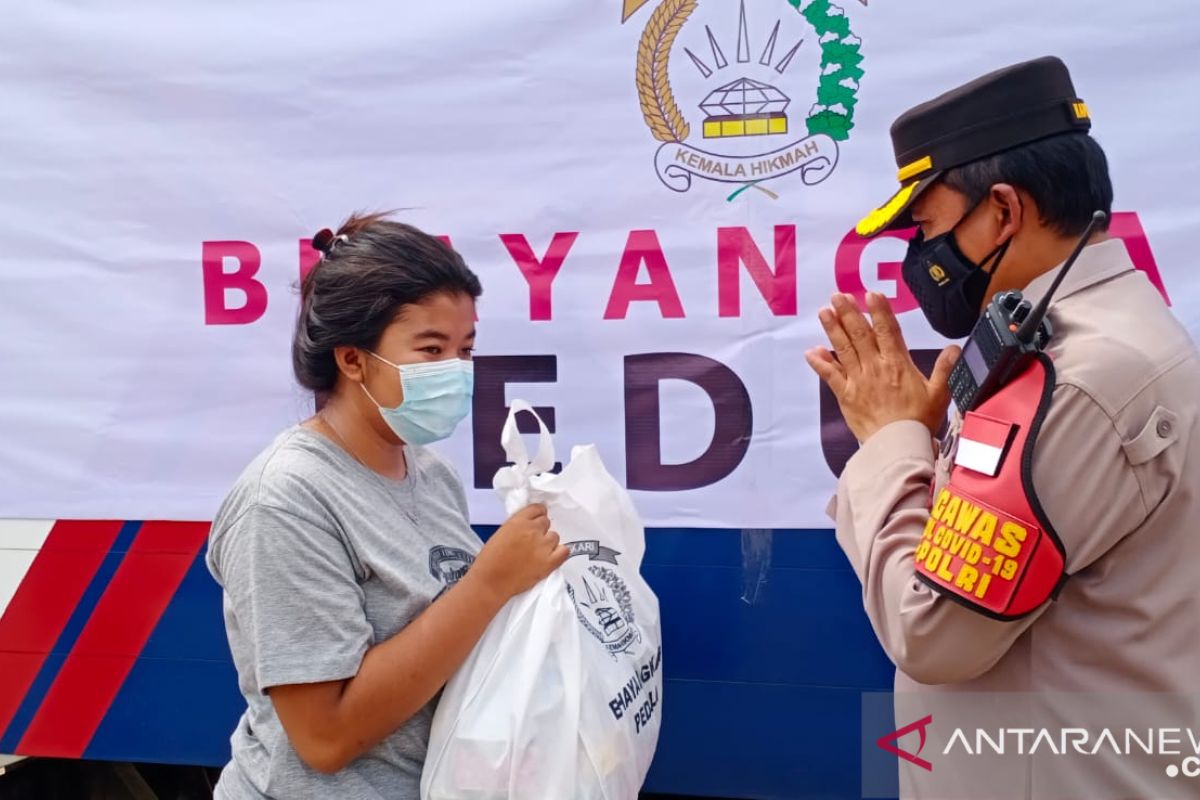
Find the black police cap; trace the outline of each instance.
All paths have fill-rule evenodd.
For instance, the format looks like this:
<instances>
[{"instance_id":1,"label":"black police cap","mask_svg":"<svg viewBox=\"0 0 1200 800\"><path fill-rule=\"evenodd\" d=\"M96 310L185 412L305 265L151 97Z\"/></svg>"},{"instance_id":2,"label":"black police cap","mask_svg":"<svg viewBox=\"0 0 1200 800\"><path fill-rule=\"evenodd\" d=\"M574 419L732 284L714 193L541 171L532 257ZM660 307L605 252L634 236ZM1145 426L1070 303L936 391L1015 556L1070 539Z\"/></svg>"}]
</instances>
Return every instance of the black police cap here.
<instances>
[{"instance_id":1,"label":"black police cap","mask_svg":"<svg viewBox=\"0 0 1200 800\"><path fill-rule=\"evenodd\" d=\"M1057 57L1044 57L994 71L905 112L892 124L891 133L901 187L894 196L859 222L856 231L867 238L887 230L912 226L910 205L947 170L1053 135L1090 130L1091 122L1086 104L1078 98L1066 65Z\"/></svg>"}]
</instances>

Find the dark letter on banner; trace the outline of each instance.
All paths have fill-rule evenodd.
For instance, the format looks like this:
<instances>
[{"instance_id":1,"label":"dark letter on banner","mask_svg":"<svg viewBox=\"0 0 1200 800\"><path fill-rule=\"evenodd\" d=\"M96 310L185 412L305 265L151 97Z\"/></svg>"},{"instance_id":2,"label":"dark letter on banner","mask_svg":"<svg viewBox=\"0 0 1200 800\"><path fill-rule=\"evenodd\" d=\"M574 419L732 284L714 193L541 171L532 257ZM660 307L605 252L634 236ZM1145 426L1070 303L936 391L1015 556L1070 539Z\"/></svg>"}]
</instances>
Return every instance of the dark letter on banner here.
<instances>
[{"instance_id":1,"label":"dark letter on banner","mask_svg":"<svg viewBox=\"0 0 1200 800\"><path fill-rule=\"evenodd\" d=\"M473 409L474 486L478 489L491 489L494 474L507 463L500 441L502 431L509 412L506 402L505 385L512 383L552 383L557 381L557 358L552 355L533 356L501 356L479 357L474 359L475 382ZM535 420L528 414L520 414L518 418L518 429L523 433L538 433L538 428ZM555 410L551 407L535 407L535 411L545 422L549 431L555 432Z\"/></svg>"},{"instance_id":2,"label":"dark letter on banner","mask_svg":"<svg viewBox=\"0 0 1200 800\"><path fill-rule=\"evenodd\" d=\"M840 476L847 462L858 449L858 442L845 422L833 393L823 381L818 381L819 386L821 434L822 448L827 464L835 476ZM934 349L910 350L910 354L917 367L927 376L931 373L933 367L941 351Z\"/></svg>"},{"instance_id":3,"label":"dark letter on banner","mask_svg":"<svg viewBox=\"0 0 1200 800\"><path fill-rule=\"evenodd\" d=\"M727 477L740 464L748 449L752 432L752 405L745 386L736 374L724 364L700 355L675 353L652 353L625 357L625 408L627 483L629 489L656 491L681 491L710 485ZM715 426L712 440L703 454L687 464L661 464L659 385L662 380L684 380L699 386L708 394L714 406ZM689 419L676 418L671 424L690 425Z\"/></svg>"}]
</instances>

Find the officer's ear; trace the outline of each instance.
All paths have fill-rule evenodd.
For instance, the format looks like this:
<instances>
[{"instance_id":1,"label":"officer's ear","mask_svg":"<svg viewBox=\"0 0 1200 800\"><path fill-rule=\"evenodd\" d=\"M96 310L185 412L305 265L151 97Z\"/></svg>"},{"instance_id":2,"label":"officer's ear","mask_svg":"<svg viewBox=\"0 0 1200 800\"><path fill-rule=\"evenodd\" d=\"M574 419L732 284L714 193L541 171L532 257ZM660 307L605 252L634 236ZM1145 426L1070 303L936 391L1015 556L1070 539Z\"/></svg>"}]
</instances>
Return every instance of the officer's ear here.
<instances>
[{"instance_id":1,"label":"officer's ear","mask_svg":"<svg viewBox=\"0 0 1200 800\"><path fill-rule=\"evenodd\" d=\"M1022 226L1025 207L1022 197L1012 185L1002 183L993 185L989 193L988 202L995 221L996 232L993 246L997 246L1013 238Z\"/></svg>"}]
</instances>

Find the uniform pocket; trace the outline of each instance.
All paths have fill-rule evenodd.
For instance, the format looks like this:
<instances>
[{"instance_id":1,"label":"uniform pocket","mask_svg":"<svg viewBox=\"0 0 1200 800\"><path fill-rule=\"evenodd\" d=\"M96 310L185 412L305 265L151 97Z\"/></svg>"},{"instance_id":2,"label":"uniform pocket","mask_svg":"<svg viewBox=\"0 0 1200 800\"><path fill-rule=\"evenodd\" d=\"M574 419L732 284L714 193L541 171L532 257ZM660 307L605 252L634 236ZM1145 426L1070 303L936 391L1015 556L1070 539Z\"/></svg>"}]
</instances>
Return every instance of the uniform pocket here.
<instances>
[{"instance_id":1,"label":"uniform pocket","mask_svg":"<svg viewBox=\"0 0 1200 800\"><path fill-rule=\"evenodd\" d=\"M1122 442L1123 449L1130 463L1135 466L1145 463L1157 457L1179 438L1179 420L1175 413L1161 406L1156 406L1149 418L1140 431L1131 439Z\"/></svg>"}]
</instances>

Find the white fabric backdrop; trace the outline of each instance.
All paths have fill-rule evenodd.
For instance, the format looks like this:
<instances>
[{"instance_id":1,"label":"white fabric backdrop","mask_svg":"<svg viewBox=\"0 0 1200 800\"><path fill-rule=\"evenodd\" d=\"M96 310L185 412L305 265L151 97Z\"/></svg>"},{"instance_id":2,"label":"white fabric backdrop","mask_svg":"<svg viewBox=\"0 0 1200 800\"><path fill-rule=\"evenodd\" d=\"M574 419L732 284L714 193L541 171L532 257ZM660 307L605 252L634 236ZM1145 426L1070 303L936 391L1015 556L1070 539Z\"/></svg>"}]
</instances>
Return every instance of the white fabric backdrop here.
<instances>
[{"instance_id":1,"label":"white fabric backdrop","mask_svg":"<svg viewBox=\"0 0 1200 800\"><path fill-rule=\"evenodd\" d=\"M979 4L926 0L829 3L746 0L743 38L738 0L649 0L623 22L622 0L527 0L507 3L223 2L157 4L118 0L95 7L59 2L17 4L0 30L0 364L0 517L209 518L240 469L277 431L309 414L312 403L291 379L289 357L302 239L357 209L408 208L401 217L451 240L482 278L480 355L555 355L557 382L509 386L508 396L555 408L561 445L596 442L617 478L625 476L624 357L651 352L695 353L724 363L740 377L753 405L753 434L745 457L727 478L699 489L634 493L649 525L748 527L827 526L823 510L835 479L821 452L817 380L802 363L803 349L821 340L815 311L837 287L834 256L856 220L895 187L888 125L904 109L994 67L1052 52L1067 61L1112 163L1118 210L1137 215L1175 309L1193 332L1200 331L1200 278L1188 244L1197 220L1200 28L1192 5L1176 0L1151 3L1016 0L982 14ZM671 110L653 76L665 68L679 116L664 115L669 134L690 127L685 147L756 163L756 157L805 139L822 75L854 76L853 53L861 54L861 80L833 85L833 124L853 111L849 138L814 140L837 164L812 174L791 171L733 197L740 184L695 177L686 191L674 191L656 173L657 141L639 103L639 74L666 113ZM745 228L774 270L776 225L795 236L795 306L781 293L774 312L742 266L740 315L720 316L718 229ZM204 243L247 241L260 253L266 312L244 324L207 324ZM788 98L788 134L705 140L701 104L714 89L743 78L771 85ZM664 319L657 302L633 301L625 319L604 319L630 231L654 230L685 316ZM678 464L701 454L710 438L715 415L707 396L692 384L669 380L661 390L663 461ZM552 319L531 321L530 288L500 236L520 234L540 258L556 233L578 233L552 285ZM861 275L865 285L896 294L877 264L901 258L903 242L885 238L864 250ZM472 426L468 422L444 448L472 485ZM942 347L916 310L900 317L913 348ZM489 490L470 490L476 522L499 522L502 511ZM236 310L245 298L234 290L223 301Z\"/></svg>"}]
</instances>

